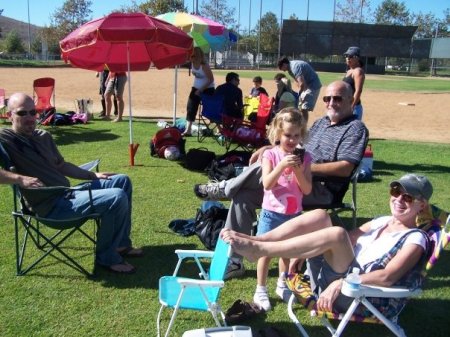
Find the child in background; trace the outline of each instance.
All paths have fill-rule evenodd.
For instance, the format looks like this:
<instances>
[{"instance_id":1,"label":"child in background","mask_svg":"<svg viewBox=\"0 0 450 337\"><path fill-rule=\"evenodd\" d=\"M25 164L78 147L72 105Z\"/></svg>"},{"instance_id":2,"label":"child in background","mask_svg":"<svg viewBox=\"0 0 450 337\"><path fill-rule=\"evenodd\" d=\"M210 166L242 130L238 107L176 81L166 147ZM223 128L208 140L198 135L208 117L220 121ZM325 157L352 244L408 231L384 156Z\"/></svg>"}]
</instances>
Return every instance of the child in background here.
<instances>
[{"instance_id":1,"label":"child in background","mask_svg":"<svg viewBox=\"0 0 450 337\"><path fill-rule=\"evenodd\" d=\"M267 95L268 97L268 94L266 90L262 86L262 78L259 76L257 76L253 78L254 87L251 89L249 97L258 97L261 93Z\"/></svg>"},{"instance_id":2,"label":"child in background","mask_svg":"<svg viewBox=\"0 0 450 337\"><path fill-rule=\"evenodd\" d=\"M277 227L286 221L299 215L302 210L302 201L303 195L309 194L312 188L311 165L311 157L309 153L305 152L298 146L306 140L307 124L299 110L291 107L283 109L276 115L269 127L268 136L269 140L274 147L264 152L262 158L262 178L264 190L264 197L258 225L257 237ZM269 311L271 307L266 286L270 257L261 257L257 264L257 285L253 300L262 310ZM278 296L287 301L290 294L285 282L285 275L289 267L289 259L279 258L279 274L276 291Z\"/></svg>"}]
</instances>

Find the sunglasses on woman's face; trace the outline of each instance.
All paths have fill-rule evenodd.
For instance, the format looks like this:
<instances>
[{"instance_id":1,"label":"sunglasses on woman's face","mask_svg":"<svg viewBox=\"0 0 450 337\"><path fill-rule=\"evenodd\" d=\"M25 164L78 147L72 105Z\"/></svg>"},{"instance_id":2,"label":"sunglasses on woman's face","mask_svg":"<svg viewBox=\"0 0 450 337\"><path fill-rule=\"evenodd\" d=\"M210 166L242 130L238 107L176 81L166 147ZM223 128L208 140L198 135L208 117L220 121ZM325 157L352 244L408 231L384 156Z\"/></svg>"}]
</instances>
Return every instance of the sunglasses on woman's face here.
<instances>
[{"instance_id":1,"label":"sunglasses on woman's face","mask_svg":"<svg viewBox=\"0 0 450 337\"><path fill-rule=\"evenodd\" d=\"M393 186L395 187L391 187L390 191L390 195L396 198L402 197L404 201L408 203L412 203L412 202L417 199L411 195L406 193L402 193L402 189L397 186Z\"/></svg>"},{"instance_id":2,"label":"sunglasses on woman's face","mask_svg":"<svg viewBox=\"0 0 450 337\"><path fill-rule=\"evenodd\" d=\"M21 117L28 116L26 115L35 116L37 113L37 111L33 109L34 110L28 110L30 111L24 110L20 110L13 113Z\"/></svg>"}]
</instances>

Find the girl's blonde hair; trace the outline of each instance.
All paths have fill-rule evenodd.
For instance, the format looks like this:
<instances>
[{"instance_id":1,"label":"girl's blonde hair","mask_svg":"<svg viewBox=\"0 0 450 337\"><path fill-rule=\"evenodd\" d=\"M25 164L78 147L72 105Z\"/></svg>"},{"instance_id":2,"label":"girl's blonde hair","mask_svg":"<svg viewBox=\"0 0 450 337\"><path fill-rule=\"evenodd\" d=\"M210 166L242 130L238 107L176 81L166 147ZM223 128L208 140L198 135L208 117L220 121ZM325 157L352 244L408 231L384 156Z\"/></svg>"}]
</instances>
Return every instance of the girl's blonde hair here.
<instances>
[{"instance_id":1,"label":"girl's blonde hair","mask_svg":"<svg viewBox=\"0 0 450 337\"><path fill-rule=\"evenodd\" d=\"M307 123L302 114L297 108L292 107L288 107L282 109L276 114L271 123L268 130L268 139L272 145L276 145L279 141L281 137L283 130L283 122L291 123L296 126L300 128L301 141L304 141L307 136Z\"/></svg>"}]
</instances>

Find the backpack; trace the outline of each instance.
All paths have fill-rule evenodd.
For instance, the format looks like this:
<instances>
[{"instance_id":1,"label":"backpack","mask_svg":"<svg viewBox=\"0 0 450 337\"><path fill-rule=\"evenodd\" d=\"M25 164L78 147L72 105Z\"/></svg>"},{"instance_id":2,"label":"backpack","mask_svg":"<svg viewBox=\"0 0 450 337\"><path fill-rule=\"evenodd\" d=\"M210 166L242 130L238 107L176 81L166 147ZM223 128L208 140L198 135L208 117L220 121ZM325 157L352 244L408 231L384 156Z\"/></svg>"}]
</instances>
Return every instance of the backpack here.
<instances>
[{"instance_id":1,"label":"backpack","mask_svg":"<svg viewBox=\"0 0 450 337\"><path fill-rule=\"evenodd\" d=\"M249 160L252 154L253 153L246 151L242 151L234 150L228 152L221 156L211 161L205 170L209 178L209 179L218 181L225 180L235 177L241 172L244 167L249 165Z\"/></svg>"},{"instance_id":2,"label":"backpack","mask_svg":"<svg viewBox=\"0 0 450 337\"><path fill-rule=\"evenodd\" d=\"M216 206L212 206L205 210L198 209L197 214L195 220L195 232L201 241L208 250L214 250L221 230L224 227L228 212L228 209Z\"/></svg>"},{"instance_id":3,"label":"backpack","mask_svg":"<svg viewBox=\"0 0 450 337\"><path fill-rule=\"evenodd\" d=\"M178 128L174 127L166 126L166 127L158 131L153 137L150 142L150 152L151 156L155 156L157 157L164 158L164 152L167 147L172 146L176 146L180 152L181 156L185 154L185 141L182 137L181 132Z\"/></svg>"}]
</instances>

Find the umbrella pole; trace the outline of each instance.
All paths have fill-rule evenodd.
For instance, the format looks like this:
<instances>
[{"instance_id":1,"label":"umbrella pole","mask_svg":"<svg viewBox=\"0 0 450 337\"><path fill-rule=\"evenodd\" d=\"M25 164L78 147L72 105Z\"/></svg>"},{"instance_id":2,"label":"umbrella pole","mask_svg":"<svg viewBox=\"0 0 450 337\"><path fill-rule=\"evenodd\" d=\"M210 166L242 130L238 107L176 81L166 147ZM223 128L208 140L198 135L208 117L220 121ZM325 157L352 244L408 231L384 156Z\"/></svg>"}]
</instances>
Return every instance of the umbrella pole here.
<instances>
[{"instance_id":1,"label":"umbrella pole","mask_svg":"<svg viewBox=\"0 0 450 337\"><path fill-rule=\"evenodd\" d=\"M177 86L178 70L178 66L175 66L174 80L174 84L173 103L173 126L175 126L176 121L177 103Z\"/></svg>"},{"instance_id":2,"label":"umbrella pole","mask_svg":"<svg viewBox=\"0 0 450 337\"><path fill-rule=\"evenodd\" d=\"M128 87L129 109L129 134L130 138L129 143L129 148L130 166L134 166L134 158L136 153L139 146L139 144L134 144L133 141L132 119L132 110L131 89L131 80L130 63L129 46L129 42L127 42L127 62L128 70L127 68L128 76Z\"/></svg>"}]
</instances>

